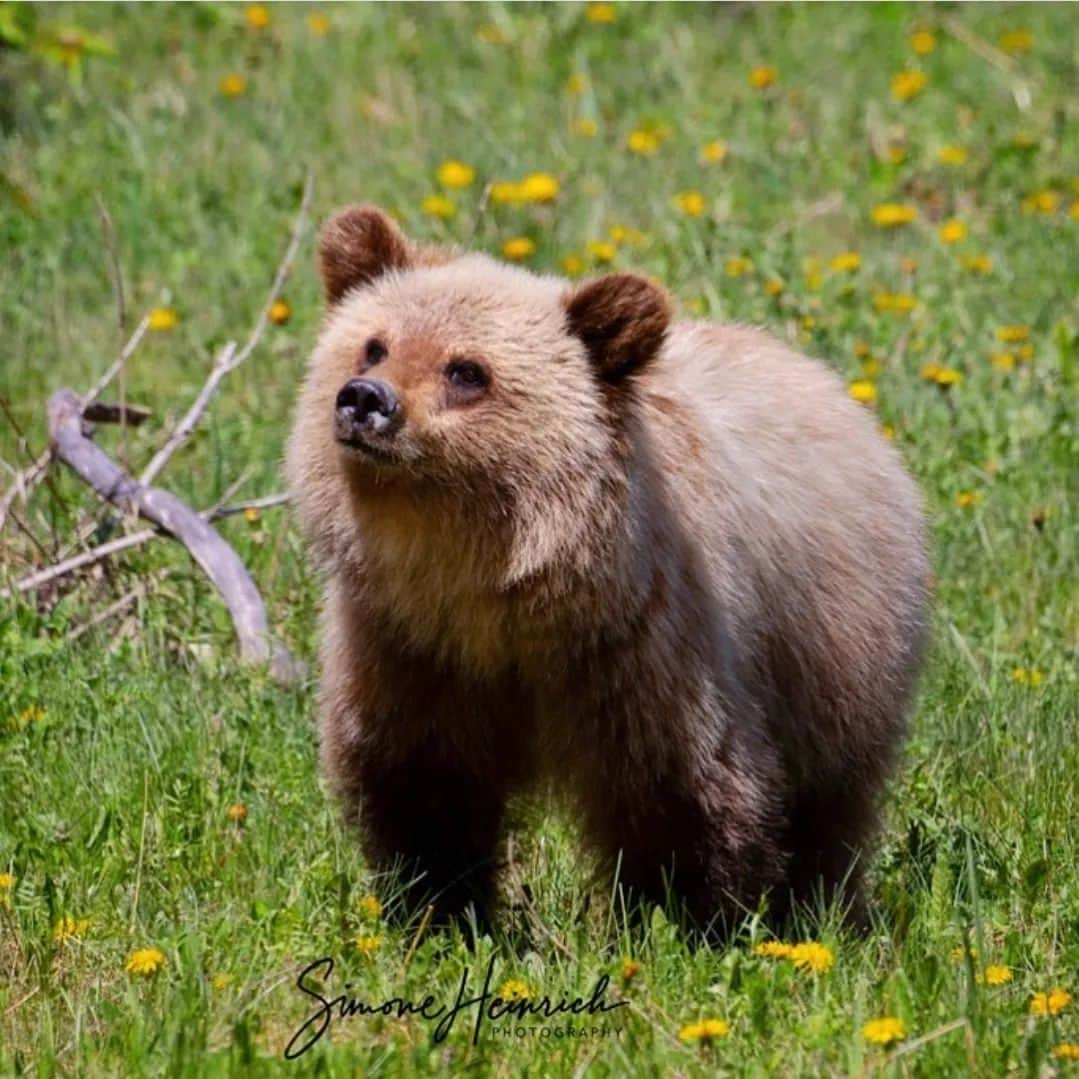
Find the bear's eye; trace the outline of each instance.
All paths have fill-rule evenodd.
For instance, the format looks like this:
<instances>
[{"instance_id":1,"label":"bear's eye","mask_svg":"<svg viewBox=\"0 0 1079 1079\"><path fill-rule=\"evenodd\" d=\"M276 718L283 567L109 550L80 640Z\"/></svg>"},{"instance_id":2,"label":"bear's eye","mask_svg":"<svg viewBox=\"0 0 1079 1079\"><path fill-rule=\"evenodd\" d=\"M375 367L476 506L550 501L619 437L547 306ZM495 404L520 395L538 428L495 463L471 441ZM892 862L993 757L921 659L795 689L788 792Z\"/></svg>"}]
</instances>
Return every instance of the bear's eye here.
<instances>
[{"instance_id":1,"label":"bear's eye","mask_svg":"<svg viewBox=\"0 0 1079 1079\"><path fill-rule=\"evenodd\" d=\"M446 368L445 374L447 378L454 386L464 390L471 391L481 390L488 385L489 377L487 372L481 364L471 361L453 361Z\"/></svg>"},{"instance_id":2,"label":"bear's eye","mask_svg":"<svg viewBox=\"0 0 1079 1079\"><path fill-rule=\"evenodd\" d=\"M368 365L373 366L382 360L387 354L387 348L383 342L375 338L367 342L365 349L365 358Z\"/></svg>"}]
</instances>

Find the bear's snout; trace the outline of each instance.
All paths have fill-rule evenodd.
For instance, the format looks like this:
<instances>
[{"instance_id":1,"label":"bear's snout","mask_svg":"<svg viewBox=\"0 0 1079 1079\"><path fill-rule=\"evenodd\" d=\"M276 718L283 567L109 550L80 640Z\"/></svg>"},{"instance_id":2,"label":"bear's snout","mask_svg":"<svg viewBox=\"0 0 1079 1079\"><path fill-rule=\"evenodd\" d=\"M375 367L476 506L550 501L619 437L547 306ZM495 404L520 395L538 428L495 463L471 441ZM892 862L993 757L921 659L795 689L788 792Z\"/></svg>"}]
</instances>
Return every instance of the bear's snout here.
<instances>
[{"instance_id":1,"label":"bear's snout","mask_svg":"<svg viewBox=\"0 0 1079 1079\"><path fill-rule=\"evenodd\" d=\"M335 435L339 441L353 444L369 435L390 435L400 426L402 415L400 403L393 389L383 381L366 378L352 378L338 392L335 404Z\"/></svg>"}]
</instances>

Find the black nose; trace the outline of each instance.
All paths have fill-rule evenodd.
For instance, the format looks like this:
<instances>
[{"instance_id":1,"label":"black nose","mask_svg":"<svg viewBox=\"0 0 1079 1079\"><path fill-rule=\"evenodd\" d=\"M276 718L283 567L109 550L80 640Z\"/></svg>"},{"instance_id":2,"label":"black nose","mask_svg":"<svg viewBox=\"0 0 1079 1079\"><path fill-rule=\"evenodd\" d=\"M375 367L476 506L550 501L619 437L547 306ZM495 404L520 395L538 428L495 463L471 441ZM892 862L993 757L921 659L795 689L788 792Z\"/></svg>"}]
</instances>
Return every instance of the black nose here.
<instances>
[{"instance_id":1,"label":"black nose","mask_svg":"<svg viewBox=\"0 0 1079 1079\"><path fill-rule=\"evenodd\" d=\"M366 378L355 378L348 381L338 393L335 406L338 419L354 426L382 431L399 415L399 403L393 390L384 382Z\"/></svg>"}]
</instances>

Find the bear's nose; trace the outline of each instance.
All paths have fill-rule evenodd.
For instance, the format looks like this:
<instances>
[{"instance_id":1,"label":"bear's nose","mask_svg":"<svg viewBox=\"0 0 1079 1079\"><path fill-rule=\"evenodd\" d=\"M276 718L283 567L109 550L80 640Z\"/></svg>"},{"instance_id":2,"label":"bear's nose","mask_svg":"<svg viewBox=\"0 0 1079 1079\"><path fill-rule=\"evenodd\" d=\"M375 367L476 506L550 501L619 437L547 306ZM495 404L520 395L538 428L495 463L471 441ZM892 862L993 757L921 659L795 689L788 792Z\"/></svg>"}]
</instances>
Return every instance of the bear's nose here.
<instances>
[{"instance_id":1,"label":"bear's nose","mask_svg":"<svg viewBox=\"0 0 1079 1079\"><path fill-rule=\"evenodd\" d=\"M340 390L336 399L336 417L339 427L384 432L398 421L400 410L399 402L392 388L382 381L365 378L355 378L348 381Z\"/></svg>"}]
</instances>

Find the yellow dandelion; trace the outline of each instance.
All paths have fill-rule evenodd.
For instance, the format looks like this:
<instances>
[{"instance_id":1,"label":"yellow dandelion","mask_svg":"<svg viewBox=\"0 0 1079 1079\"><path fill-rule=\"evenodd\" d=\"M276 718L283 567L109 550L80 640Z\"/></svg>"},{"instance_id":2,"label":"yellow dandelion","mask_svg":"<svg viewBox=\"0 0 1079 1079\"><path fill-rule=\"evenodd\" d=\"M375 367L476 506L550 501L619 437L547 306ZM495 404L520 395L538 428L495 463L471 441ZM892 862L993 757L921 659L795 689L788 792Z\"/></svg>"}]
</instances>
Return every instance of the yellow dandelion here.
<instances>
[{"instance_id":1,"label":"yellow dandelion","mask_svg":"<svg viewBox=\"0 0 1079 1079\"><path fill-rule=\"evenodd\" d=\"M357 901L357 905L362 915L371 920L377 920L381 915L383 911L383 906L379 899L373 894L369 894L364 896Z\"/></svg>"},{"instance_id":2,"label":"yellow dandelion","mask_svg":"<svg viewBox=\"0 0 1079 1079\"><path fill-rule=\"evenodd\" d=\"M582 258L575 254L568 254L561 259L561 267L564 273L572 277L578 276L584 272L585 264Z\"/></svg>"},{"instance_id":3,"label":"yellow dandelion","mask_svg":"<svg viewBox=\"0 0 1079 1079\"><path fill-rule=\"evenodd\" d=\"M805 276L807 288L815 292L821 288L823 281L821 269L822 265L821 260L817 256L811 255L803 259L802 268Z\"/></svg>"},{"instance_id":4,"label":"yellow dandelion","mask_svg":"<svg viewBox=\"0 0 1079 1079\"><path fill-rule=\"evenodd\" d=\"M705 201L703 196L699 191L691 190L678 193L674 197L673 202L678 209L688 216L696 217L701 215L705 209Z\"/></svg>"},{"instance_id":5,"label":"yellow dandelion","mask_svg":"<svg viewBox=\"0 0 1079 1079\"><path fill-rule=\"evenodd\" d=\"M1000 326L995 330L995 335L998 340L1007 344L1024 342L1029 340L1030 336L1030 326L1019 324Z\"/></svg>"},{"instance_id":6,"label":"yellow dandelion","mask_svg":"<svg viewBox=\"0 0 1079 1079\"><path fill-rule=\"evenodd\" d=\"M991 965L986 967L983 973L979 975L977 980L982 984L989 986L997 986L1009 983L1013 980L1013 972L1009 967L1002 965Z\"/></svg>"},{"instance_id":7,"label":"yellow dandelion","mask_svg":"<svg viewBox=\"0 0 1079 1079\"><path fill-rule=\"evenodd\" d=\"M755 67L749 72L748 77L749 84L754 88L763 90L771 86L776 82L778 73L776 68L771 65L761 65Z\"/></svg>"},{"instance_id":8,"label":"yellow dandelion","mask_svg":"<svg viewBox=\"0 0 1079 1079\"><path fill-rule=\"evenodd\" d=\"M834 955L831 949L824 945L817 942L809 941L795 944L789 957L797 969L807 973L821 974L829 972L834 964ZM875 400L876 393L874 388L873 395ZM850 388L853 392L854 385Z\"/></svg>"},{"instance_id":9,"label":"yellow dandelion","mask_svg":"<svg viewBox=\"0 0 1079 1079\"><path fill-rule=\"evenodd\" d=\"M962 491L957 494L956 499L956 505L960 508L971 508L981 503L983 496L980 492L966 491ZM989 967L986 972L987 978L990 970L994 971L1007 968ZM995 982L989 982L989 984L999 984Z\"/></svg>"},{"instance_id":10,"label":"yellow dandelion","mask_svg":"<svg viewBox=\"0 0 1079 1079\"><path fill-rule=\"evenodd\" d=\"M216 973L212 979L212 985L215 991L221 992L226 989L233 981L233 975L226 973Z\"/></svg>"},{"instance_id":11,"label":"yellow dandelion","mask_svg":"<svg viewBox=\"0 0 1079 1079\"><path fill-rule=\"evenodd\" d=\"M1061 193L1049 189L1045 189L1033 193L1023 199L1021 205L1024 212L1030 214L1050 215L1055 213L1061 204Z\"/></svg>"},{"instance_id":12,"label":"yellow dandelion","mask_svg":"<svg viewBox=\"0 0 1079 1079\"><path fill-rule=\"evenodd\" d=\"M939 365L932 380L937 385L946 388L956 385L962 381L963 377L961 372L953 368Z\"/></svg>"},{"instance_id":13,"label":"yellow dandelion","mask_svg":"<svg viewBox=\"0 0 1079 1079\"><path fill-rule=\"evenodd\" d=\"M753 264L751 260L742 256L732 256L726 260L724 268L726 275L733 278L739 277L751 272L753 268Z\"/></svg>"},{"instance_id":14,"label":"yellow dandelion","mask_svg":"<svg viewBox=\"0 0 1079 1079\"><path fill-rule=\"evenodd\" d=\"M993 263L991 257L983 253L978 254L965 256L961 260L961 264L968 272L983 274L991 272Z\"/></svg>"},{"instance_id":15,"label":"yellow dandelion","mask_svg":"<svg viewBox=\"0 0 1079 1079\"><path fill-rule=\"evenodd\" d=\"M905 1025L901 1019L894 1017L882 1017L870 1021L864 1024L862 1031L864 1039L872 1044L887 1045L903 1039L906 1034Z\"/></svg>"},{"instance_id":16,"label":"yellow dandelion","mask_svg":"<svg viewBox=\"0 0 1079 1079\"><path fill-rule=\"evenodd\" d=\"M13 888L17 878L13 874L6 872L0 872L0 891L9 891Z\"/></svg>"},{"instance_id":17,"label":"yellow dandelion","mask_svg":"<svg viewBox=\"0 0 1079 1079\"><path fill-rule=\"evenodd\" d=\"M858 270L861 265L861 258L858 252L850 251L846 251L833 256L829 263L830 269L835 272L853 272Z\"/></svg>"},{"instance_id":18,"label":"yellow dandelion","mask_svg":"<svg viewBox=\"0 0 1079 1079\"><path fill-rule=\"evenodd\" d=\"M32 722L39 721L45 718L46 714L45 710L38 706L29 706L21 711L18 717L18 721L20 725L24 726Z\"/></svg>"},{"instance_id":19,"label":"yellow dandelion","mask_svg":"<svg viewBox=\"0 0 1079 1079\"><path fill-rule=\"evenodd\" d=\"M990 356L990 361L991 365L999 369L1009 371L1014 369L1016 365L1016 356L1014 352L1008 351L995 351Z\"/></svg>"},{"instance_id":20,"label":"yellow dandelion","mask_svg":"<svg viewBox=\"0 0 1079 1079\"><path fill-rule=\"evenodd\" d=\"M1061 1043L1052 1048L1052 1054L1054 1058L1075 1061L1079 1061L1079 1043Z\"/></svg>"},{"instance_id":21,"label":"yellow dandelion","mask_svg":"<svg viewBox=\"0 0 1079 1079\"><path fill-rule=\"evenodd\" d=\"M937 41L935 34L931 31L923 28L915 30L911 35L909 39L912 50L918 55L929 55L936 49Z\"/></svg>"},{"instance_id":22,"label":"yellow dandelion","mask_svg":"<svg viewBox=\"0 0 1079 1079\"><path fill-rule=\"evenodd\" d=\"M658 150L661 144L661 140L658 134L654 131L646 129L635 129L628 134L626 142L627 148L634 153L644 156L654 155Z\"/></svg>"},{"instance_id":23,"label":"yellow dandelion","mask_svg":"<svg viewBox=\"0 0 1079 1079\"><path fill-rule=\"evenodd\" d=\"M361 935L355 938L354 943L357 951L365 958L371 958L382 948L383 938L379 935Z\"/></svg>"},{"instance_id":24,"label":"yellow dandelion","mask_svg":"<svg viewBox=\"0 0 1079 1079\"><path fill-rule=\"evenodd\" d=\"M490 188L490 201L500 204L518 204L524 202L523 186L515 182L505 181L500 181L492 184Z\"/></svg>"},{"instance_id":25,"label":"yellow dandelion","mask_svg":"<svg viewBox=\"0 0 1079 1079\"><path fill-rule=\"evenodd\" d=\"M151 310L148 325L150 330L159 332L173 330L178 324L179 319L177 311L170 307L158 307Z\"/></svg>"},{"instance_id":26,"label":"yellow dandelion","mask_svg":"<svg viewBox=\"0 0 1079 1079\"><path fill-rule=\"evenodd\" d=\"M529 986L526 982L520 979L510 979L503 983L497 995L503 1000L508 1002L528 999L531 995Z\"/></svg>"},{"instance_id":27,"label":"yellow dandelion","mask_svg":"<svg viewBox=\"0 0 1079 1079\"><path fill-rule=\"evenodd\" d=\"M441 195L431 195L424 198L421 203L421 209L430 216L445 219L452 218L456 213L456 205L451 199Z\"/></svg>"},{"instance_id":28,"label":"yellow dandelion","mask_svg":"<svg viewBox=\"0 0 1079 1079\"><path fill-rule=\"evenodd\" d=\"M884 424L881 428L881 432L884 437L890 440L894 439L895 435L895 427L891 424Z\"/></svg>"},{"instance_id":29,"label":"yellow dandelion","mask_svg":"<svg viewBox=\"0 0 1079 1079\"><path fill-rule=\"evenodd\" d=\"M805 330L811 330L816 326L817 320L815 316L810 314L802 316L801 322L802 326Z\"/></svg>"},{"instance_id":30,"label":"yellow dandelion","mask_svg":"<svg viewBox=\"0 0 1079 1079\"><path fill-rule=\"evenodd\" d=\"M590 23L600 25L613 24L617 18L617 10L614 3L593 2L588 4L586 11L586 18Z\"/></svg>"},{"instance_id":31,"label":"yellow dandelion","mask_svg":"<svg viewBox=\"0 0 1079 1079\"><path fill-rule=\"evenodd\" d=\"M622 980L627 983L634 979L640 972L641 966L639 962L630 958L624 958L621 964L620 971Z\"/></svg>"},{"instance_id":32,"label":"yellow dandelion","mask_svg":"<svg viewBox=\"0 0 1079 1079\"><path fill-rule=\"evenodd\" d=\"M163 952L155 947L150 947L131 951L125 963L125 972L132 975L150 976L155 974L167 965L167 959Z\"/></svg>"},{"instance_id":33,"label":"yellow dandelion","mask_svg":"<svg viewBox=\"0 0 1079 1079\"><path fill-rule=\"evenodd\" d=\"M258 30L264 29L270 25L271 19L271 15L269 10L264 4L249 4L245 9L245 20L248 27Z\"/></svg>"},{"instance_id":34,"label":"yellow dandelion","mask_svg":"<svg viewBox=\"0 0 1079 1079\"><path fill-rule=\"evenodd\" d=\"M753 950L754 954L760 957L769 958L790 958L794 945L788 943L777 941L764 941L756 945Z\"/></svg>"},{"instance_id":35,"label":"yellow dandelion","mask_svg":"<svg viewBox=\"0 0 1079 1079\"><path fill-rule=\"evenodd\" d=\"M583 94L589 88L589 80L585 74L578 72L572 72L567 80L566 89L570 94L577 95Z\"/></svg>"},{"instance_id":36,"label":"yellow dandelion","mask_svg":"<svg viewBox=\"0 0 1079 1079\"><path fill-rule=\"evenodd\" d=\"M955 961L962 961L967 957L976 960L978 956L978 952L976 948L965 948L962 946L956 946L952 949L951 958Z\"/></svg>"},{"instance_id":37,"label":"yellow dandelion","mask_svg":"<svg viewBox=\"0 0 1079 1079\"><path fill-rule=\"evenodd\" d=\"M69 915L61 918L54 927L53 936L54 943L61 944L69 940L80 939L85 936L91 922L90 918L77 919Z\"/></svg>"},{"instance_id":38,"label":"yellow dandelion","mask_svg":"<svg viewBox=\"0 0 1079 1079\"><path fill-rule=\"evenodd\" d=\"M895 165L901 164L906 160L907 154L905 147L898 145L893 145L888 147L886 154L888 161Z\"/></svg>"},{"instance_id":39,"label":"yellow dandelion","mask_svg":"<svg viewBox=\"0 0 1079 1079\"><path fill-rule=\"evenodd\" d=\"M891 84L891 92L893 97L900 102L908 102L923 92L927 84L927 77L924 73L917 71L905 70L893 76Z\"/></svg>"},{"instance_id":40,"label":"yellow dandelion","mask_svg":"<svg viewBox=\"0 0 1079 1079\"><path fill-rule=\"evenodd\" d=\"M882 370L882 365L877 359L871 356L867 355L860 360L862 371L865 377L871 379L878 377Z\"/></svg>"},{"instance_id":41,"label":"yellow dandelion","mask_svg":"<svg viewBox=\"0 0 1079 1079\"><path fill-rule=\"evenodd\" d=\"M848 387L848 393L854 400L864 404L870 405L875 404L878 398L878 392L874 383L866 379L852 381Z\"/></svg>"},{"instance_id":42,"label":"yellow dandelion","mask_svg":"<svg viewBox=\"0 0 1079 1079\"><path fill-rule=\"evenodd\" d=\"M966 224L960 220L952 218L942 224L938 231L939 237L943 243L952 244L963 241L967 237L968 231Z\"/></svg>"},{"instance_id":43,"label":"yellow dandelion","mask_svg":"<svg viewBox=\"0 0 1079 1079\"><path fill-rule=\"evenodd\" d=\"M313 35L320 37L325 35L330 29L330 21L326 15L320 12L313 12L308 17L307 22L309 30Z\"/></svg>"},{"instance_id":44,"label":"yellow dandelion","mask_svg":"<svg viewBox=\"0 0 1079 1079\"><path fill-rule=\"evenodd\" d=\"M784 292L784 282L778 278L769 278L763 283L763 288L767 295L774 298L778 297Z\"/></svg>"},{"instance_id":45,"label":"yellow dandelion","mask_svg":"<svg viewBox=\"0 0 1079 1079\"><path fill-rule=\"evenodd\" d=\"M507 39L503 30L499 26L489 23L480 26L475 33L478 40L485 44L494 45L504 44Z\"/></svg>"},{"instance_id":46,"label":"yellow dandelion","mask_svg":"<svg viewBox=\"0 0 1079 1079\"><path fill-rule=\"evenodd\" d=\"M227 815L230 821L238 823L245 821L248 815L248 810L245 804L241 803L235 803L230 805L227 811Z\"/></svg>"},{"instance_id":47,"label":"yellow dandelion","mask_svg":"<svg viewBox=\"0 0 1079 1079\"><path fill-rule=\"evenodd\" d=\"M512 261L520 261L531 257L535 252L536 246L533 240L525 236L519 236L506 240L502 247L503 256Z\"/></svg>"},{"instance_id":48,"label":"yellow dandelion","mask_svg":"<svg viewBox=\"0 0 1079 1079\"><path fill-rule=\"evenodd\" d=\"M730 1031L730 1026L726 1020L714 1019L704 1019L697 1022L684 1025L679 1031L679 1039L687 1043L698 1043L707 1044L716 1039L726 1037Z\"/></svg>"},{"instance_id":49,"label":"yellow dandelion","mask_svg":"<svg viewBox=\"0 0 1079 1079\"><path fill-rule=\"evenodd\" d=\"M883 313L906 314L913 310L917 306L918 300L911 294L878 292L873 295L873 305L877 311Z\"/></svg>"},{"instance_id":50,"label":"yellow dandelion","mask_svg":"<svg viewBox=\"0 0 1079 1079\"><path fill-rule=\"evenodd\" d=\"M705 144L702 148L700 154L702 163L715 164L721 163L727 156L729 147L725 141L720 139L716 139Z\"/></svg>"},{"instance_id":51,"label":"yellow dandelion","mask_svg":"<svg viewBox=\"0 0 1079 1079\"><path fill-rule=\"evenodd\" d=\"M1069 214L1070 217L1075 220L1079 220L1079 200L1072 202L1070 207Z\"/></svg>"},{"instance_id":52,"label":"yellow dandelion","mask_svg":"<svg viewBox=\"0 0 1079 1079\"><path fill-rule=\"evenodd\" d=\"M590 117L580 117L574 120L572 128L574 134L586 138L592 138L596 136L598 132L598 125L596 121Z\"/></svg>"},{"instance_id":53,"label":"yellow dandelion","mask_svg":"<svg viewBox=\"0 0 1079 1079\"><path fill-rule=\"evenodd\" d=\"M590 241L586 246L587 253L596 263L608 263L614 260L617 255L617 249L613 243L602 241Z\"/></svg>"},{"instance_id":54,"label":"yellow dandelion","mask_svg":"<svg viewBox=\"0 0 1079 1079\"><path fill-rule=\"evenodd\" d=\"M287 301L279 299L272 304L269 310L268 316L271 322L276 325L282 325L287 323L291 317L291 308Z\"/></svg>"},{"instance_id":55,"label":"yellow dandelion","mask_svg":"<svg viewBox=\"0 0 1079 1079\"><path fill-rule=\"evenodd\" d=\"M939 163L950 166L956 167L964 165L968 160L968 152L966 148L958 145L950 144L941 147L937 153L937 159Z\"/></svg>"},{"instance_id":56,"label":"yellow dandelion","mask_svg":"<svg viewBox=\"0 0 1079 1079\"><path fill-rule=\"evenodd\" d=\"M1014 29L1002 33L998 40L1001 49L1010 54L1026 54L1032 50L1034 41L1033 34L1027 29Z\"/></svg>"},{"instance_id":57,"label":"yellow dandelion","mask_svg":"<svg viewBox=\"0 0 1079 1079\"><path fill-rule=\"evenodd\" d=\"M539 172L528 174L521 182L521 195L526 202L543 203L553 201L560 192L560 184L558 179L550 173Z\"/></svg>"},{"instance_id":58,"label":"yellow dandelion","mask_svg":"<svg viewBox=\"0 0 1079 1079\"><path fill-rule=\"evenodd\" d=\"M224 96L230 98L235 98L241 96L246 92L247 86L247 81L245 77L236 73L230 73L222 78L219 84L219 92Z\"/></svg>"},{"instance_id":59,"label":"yellow dandelion","mask_svg":"<svg viewBox=\"0 0 1079 1079\"><path fill-rule=\"evenodd\" d=\"M1029 343L1021 344L1015 349L1017 360L1025 362L1033 358L1034 350L1033 345Z\"/></svg>"},{"instance_id":60,"label":"yellow dandelion","mask_svg":"<svg viewBox=\"0 0 1079 1079\"><path fill-rule=\"evenodd\" d=\"M257 523L260 519L261 515L259 509L254 506L250 506L244 509L243 514L245 520L252 524Z\"/></svg>"},{"instance_id":61,"label":"yellow dandelion","mask_svg":"<svg viewBox=\"0 0 1079 1079\"><path fill-rule=\"evenodd\" d=\"M869 214L873 223L881 227L895 227L905 225L916 221L918 217L918 212L917 208L908 204L892 203L883 203L874 207Z\"/></svg>"},{"instance_id":62,"label":"yellow dandelion","mask_svg":"<svg viewBox=\"0 0 1079 1079\"><path fill-rule=\"evenodd\" d=\"M1029 1006L1030 1014L1037 1016L1055 1016L1061 1013L1072 1001L1072 994L1061 987L1055 987L1047 992L1037 992L1032 996Z\"/></svg>"},{"instance_id":63,"label":"yellow dandelion","mask_svg":"<svg viewBox=\"0 0 1079 1079\"><path fill-rule=\"evenodd\" d=\"M475 177L475 170L470 166L457 160L450 159L442 162L437 171L436 176L439 183L450 189L462 189L468 187L473 181Z\"/></svg>"}]
</instances>

